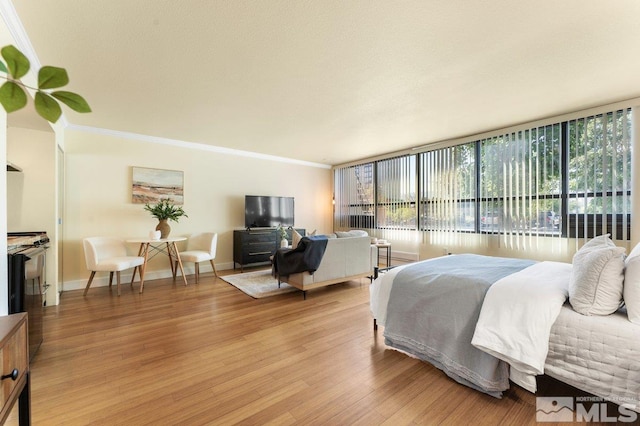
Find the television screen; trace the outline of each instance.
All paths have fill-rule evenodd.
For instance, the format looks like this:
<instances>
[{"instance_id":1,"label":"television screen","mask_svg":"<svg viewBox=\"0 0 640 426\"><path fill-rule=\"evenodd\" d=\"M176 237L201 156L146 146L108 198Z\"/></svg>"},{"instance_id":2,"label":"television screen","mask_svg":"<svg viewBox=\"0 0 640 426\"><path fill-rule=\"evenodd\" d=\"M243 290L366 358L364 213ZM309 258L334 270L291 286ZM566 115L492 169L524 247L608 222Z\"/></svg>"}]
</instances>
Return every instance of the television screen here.
<instances>
[{"instance_id":1,"label":"television screen","mask_svg":"<svg viewBox=\"0 0 640 426\"><path fill-rule=\"evenodd\" d=\"M245 195L245 228L276 227L280 225L285 227L294 226L294 197L259 196Z\"/></svg>"}]
</instances>

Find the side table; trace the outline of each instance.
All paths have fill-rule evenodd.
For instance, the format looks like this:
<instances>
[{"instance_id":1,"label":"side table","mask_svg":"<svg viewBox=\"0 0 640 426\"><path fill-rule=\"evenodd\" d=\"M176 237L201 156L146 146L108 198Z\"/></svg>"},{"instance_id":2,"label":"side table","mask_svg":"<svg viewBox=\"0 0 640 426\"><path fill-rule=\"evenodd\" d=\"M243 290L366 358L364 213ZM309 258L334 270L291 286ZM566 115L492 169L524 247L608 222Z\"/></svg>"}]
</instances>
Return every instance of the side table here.
<instances>
[{"instance_id":1,"label":"side table","mask_svg":"<svg viewBox=\"0 0 640 426\"><path fill-rule=\"evenodd\" d=\"M391 266L391 243L385 242L387 243L377 243L373 244L377 249L378 265L379 267L380 261L380 249L386 249L386 265L384 266L388 267Z\"/></svg>"}]
</instances>

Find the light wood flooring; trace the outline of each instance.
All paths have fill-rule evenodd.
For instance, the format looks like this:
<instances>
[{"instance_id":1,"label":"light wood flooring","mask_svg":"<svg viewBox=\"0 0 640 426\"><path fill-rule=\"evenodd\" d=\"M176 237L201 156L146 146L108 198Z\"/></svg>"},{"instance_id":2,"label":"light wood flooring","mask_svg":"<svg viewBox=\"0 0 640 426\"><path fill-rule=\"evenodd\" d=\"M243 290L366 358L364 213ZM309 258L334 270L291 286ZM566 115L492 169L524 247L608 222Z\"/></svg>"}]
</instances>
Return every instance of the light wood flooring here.
<instances>
[{"instance_id":1,"label":"light wood flooring","mask_svg":"<svg viewBox=\"0 0 640 426\"><path fill-rule=\"evenodd\" d=\"M211 274L202 274L198 285L190 275L188 288L169 279L146 282L143 296L125 284L120 297L106 287L91 288L86 298L80 290L62 293L61 305L45 308L45 340L32 366L32 413L34 425L103 425L298 424L361 425L444 424L526 425L535 423L535 396L514 386L502 399L496 399L455 383L432 366L385 347L381 330L374 334L369 311L369 280L350 282L308 292L306 301L299 292L255 300Z\"/></svg>"}]
</instances>

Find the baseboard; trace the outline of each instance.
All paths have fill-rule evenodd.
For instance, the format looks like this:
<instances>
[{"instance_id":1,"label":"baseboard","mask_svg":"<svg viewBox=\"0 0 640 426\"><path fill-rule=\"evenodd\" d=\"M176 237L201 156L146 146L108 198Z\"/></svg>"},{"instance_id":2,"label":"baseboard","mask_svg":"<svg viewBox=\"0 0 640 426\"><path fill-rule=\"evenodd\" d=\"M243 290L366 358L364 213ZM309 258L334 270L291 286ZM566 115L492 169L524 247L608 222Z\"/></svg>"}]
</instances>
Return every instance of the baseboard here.
<instances>
[{"instance_id":1,"label":"baseboard","mask_svg":"<svg viewBox=\"0 0 640 426\"><path fill-rule=\"evenodd\" d=\"M391 255L392 264L394 260L395 261L403 263L406 263L415 262L419 260L419 255L418 253L408 252L396 251L392 250Z\"/></svg>"},{"instance_id":2,"label":"baseboard","mask_svg":"<svg viewBox=\"0 0 640 426\"><path fill-rule=\"evenodd\" d=\"M61 284L62 291L67 291L85 289L90 274L87 270L87 277L83 279L66 281ZM171 278L173 274L169 268L165 270L158 270L148 271L145 275L145 281L158 279ZM97 272L90 288L108 286L109 276L109 272ZM133 269L121 272L121 285L129 285ZM233 262L216 263L216 268L218 272L225 270L233 269ZM200 274L212 272L212 268L210 262L202 262L200 265ZM185 275L195 275L195 267L192 263L184 266ZM139 280L136 273L136 281L134 281L134 287L139 287ZM114 281L113 285L115 285L115 276Z\"/></svg>"}]
</instances>

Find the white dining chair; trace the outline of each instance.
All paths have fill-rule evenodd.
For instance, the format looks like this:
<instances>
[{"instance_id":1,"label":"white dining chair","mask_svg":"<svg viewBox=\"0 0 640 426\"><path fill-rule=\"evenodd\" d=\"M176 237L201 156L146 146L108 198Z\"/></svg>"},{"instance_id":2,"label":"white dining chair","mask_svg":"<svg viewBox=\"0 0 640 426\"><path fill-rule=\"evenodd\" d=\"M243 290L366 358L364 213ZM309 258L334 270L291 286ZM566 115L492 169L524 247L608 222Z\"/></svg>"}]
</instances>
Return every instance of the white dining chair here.
<instances>
[{"instance_id":1,"label":"white dining chair","mask_svg":"<svg viewBox=\"0 0 640 426\"><path fill-rule=\"evenodd\" d=\"M218 237L217 233L206 232L195 234L188 238L187 245L187 250L179 253L182 263L187 262L191 262L195 263L195 270L196 284L199 280L199 263L207 260L211 263L215 276L218 276L214 261L216 254L217 241Z\"/></svg>"},{"instance_id":2,"label":"white dining chair","mask_svg":"<svg viewBox=\"0 0 640 426\"><path fill-rule=\"evenodd\" d=\"M35 285L36 279L38 286L42 287L42 277L44 270L45 254L40 254L36 257L35 261L25 263L25 280L28 281L33 280Z\"/></svg>"},{"instance_id":3,"label":"white dining chair","mask_svg":"<svg viewBox=\"0 0 640 426\"><path fill-rule=\"evenodd\" d=\"M109 286L112 287L113 275L114 271L117 276L117 295L120 296L120 272L127 269L134 268L131 283L133 285L136 269L140 276L140 269L144 262L144 257L128 255L125 243L120 239L109 237L92 237L83 239L83 243L86 265L87 269L91 271L90 277L83 294L86 295L97 271L106 271L110 272L109 281Z\"/></svg>"}]
</instances>

